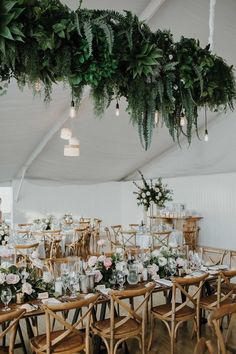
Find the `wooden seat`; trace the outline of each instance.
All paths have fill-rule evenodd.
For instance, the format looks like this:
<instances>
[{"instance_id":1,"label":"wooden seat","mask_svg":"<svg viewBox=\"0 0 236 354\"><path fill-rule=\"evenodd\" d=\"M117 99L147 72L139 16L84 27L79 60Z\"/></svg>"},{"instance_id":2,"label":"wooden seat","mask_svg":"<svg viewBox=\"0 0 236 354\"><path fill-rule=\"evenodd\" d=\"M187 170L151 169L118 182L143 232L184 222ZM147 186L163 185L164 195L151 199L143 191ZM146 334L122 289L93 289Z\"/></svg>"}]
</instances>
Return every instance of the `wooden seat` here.
<instances>
[{"instance_id":1,"label":"wooden seat","mask_svg":"<svg viewBox=\"0 0 236 354\"><path fill-rule=\"evenodd\" d=\"M232 347L229 342L230 341L230 337L232 334L232 330L236 320L236 305L235 303L233 304L225 305L220 308L213 311L212 312L209 318L209 324L214 328L217 338L219 346L220 352L221 354L225 354L229 352L234 353L236 353L236 347ZM223 335L222 330L220 324L222 323L222 319L226 316L230 316L230 321L225 336Z\"/></svg>"},{"instance_id":2,"label":"wooden seat","mask_svg":"<svg viewBox=\"0 0 236 354\"><path fill-rule=\"evenodd\" d=\"M199 303L200 309L203 309L207 311L212 311L216 309L216 308L220 308L222 305L229 304L233 302L233 298L232 297L234 294L235 290L235 286L231 283L230 282L231 279L236 276L236 271L231 270L227 271L223 271L218 274L217 279L217 284L216 293L208 296L202 296Z\"/></svg>"},{"instance_id":3,"label":"wooden seat","mask_svg":"<svg viewBox=\"0 0 236 354\"><path fill-rule=\"evenodd\" d=\"M210 340L207 340L203 337L201 337L197 343L194 352L194 354L215 354L214 349Z\"/></svg>"},{"instance_id":4,"label":"wooden seat","mask_svg":"<svg viewBox=\"0 0 236 354\"><path fill-rule=\"evenodd\" d=\"M222 265L226 256L227 256L228 251L223 249L219 249L210 247L201 246L197 248L200 253L202 259L205 264L210 264L215 265L217 264Z\"/></svg>"},{"instance_id":5,"label":"wooden seat","mask_svg":"<svg viewBox=\"0 0 236 354\"><path fill-rule=\"evenodd\" d=\"M147 302L152 291L156 285L152 284L141 289L118 291L110 291L110 319L95 322L91 324L92 332L102 338L105 344L108 354L116 354L120 344L130 338L134 338L138 339L141 349L142 354L146 354L145 339L146 318L147 308ZM136 296L144 296L143 300L141 300L136 308L126 303L122 298L132 298ZM115 316L116 312L116 306L118 306L127 314L124 316ZM142 316L137 312L142 310Z\"/></svg>"},{"instance_id":6,"label":"wooden seat","mask_svg":"<svg viewBox=\"0 0 236 354\"><path fill-rule=\"evenodd\" d=\"M91 317L91 312L94 304L97 302L99 295L94 295L90 297L68 303L64 303L53 305L43 305L46 318L46 334L37 336L31 339L30 343L32 351L37 354L60 354L74 354L82 351L88 354L90 349L89 336L89 329ZM82 308L85 307L89 307L81 317L73 324L64 318L63 312ZM51 333L51 326L52 320L56 322L54 327L62 326L62 330L57 329ZM81 329L83 322L86 323L86 329L85 334Z\"/></svg>"},{"instance_id":7,"label":"wooden seat","mask_svg":"<svg viewBox=\"0 0 236 354\"><path fill-rule=\"evenodd\" d=\"M17 328L20 318L24 315L25 311L26 310L22 309L20 310L16 310L4 313L2 312L0 316L0 326L4 326L1 332L0 333L0 340L2 340L6 335L10 334L9 344L9 348L8 353L10 354L14 354L14 347L16 335ZM0 351L2 354L2 349L0 346Z\"/></svg>"},{"instance_id":8,"label":"wooden seat","mask_svg":"<svg viewBox=\"0 0 236 354\"><path fill-rule=\"evenodd\" d=\"M184 278L172 278L173 285L172 292L172 299L170 304L161 305L151 308L151 334L148 349L151 347L154 328L153 324L155 319L161 320L166 326L170 337L171 345L171 349L170 353L173 354L174 352L174 346L175 340L177 336L177 331L181 323L192 320L195 326L195 330L197 334L197 338L199 339L199 302L201 290L205 280L209 274L204 274L200 277ZM183 303L176 302L178 293L184 298ZM192 290L190 294L190 290L194 285L194 290Z\"/></svg>"}]
</instances>

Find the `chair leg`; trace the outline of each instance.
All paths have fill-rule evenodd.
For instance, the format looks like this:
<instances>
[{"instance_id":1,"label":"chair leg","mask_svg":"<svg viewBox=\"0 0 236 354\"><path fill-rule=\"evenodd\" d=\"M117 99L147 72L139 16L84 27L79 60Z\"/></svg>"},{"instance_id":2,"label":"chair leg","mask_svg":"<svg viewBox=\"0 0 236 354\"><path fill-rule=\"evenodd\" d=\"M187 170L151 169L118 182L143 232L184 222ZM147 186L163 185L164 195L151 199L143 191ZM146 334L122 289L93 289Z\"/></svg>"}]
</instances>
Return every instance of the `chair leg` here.
<instances>
[{"instance_id":1,"label":"chair leg","mask_svg":"<svg viewBox=\"0 0 236 354\"><path fill-rule=\"evenodd\" d=\"M171 347L171 354L174 354L174 350L175 338L175 325L173 321L171 324L171 337L170 335L171 339L170 337Z\"/></svg>"},{"instance_id":2,"label":"chair leg","mask_svg":"<svg viewBox=\"0 0 236 354\"><path fill-rule=\"evenodd\" d=\"M151 316L150 327L150 334L148 346L148 350L149 352L151 347L153 335L155 324L154 317L151 313L150 318Z\"/></svg>"}]
</instances>

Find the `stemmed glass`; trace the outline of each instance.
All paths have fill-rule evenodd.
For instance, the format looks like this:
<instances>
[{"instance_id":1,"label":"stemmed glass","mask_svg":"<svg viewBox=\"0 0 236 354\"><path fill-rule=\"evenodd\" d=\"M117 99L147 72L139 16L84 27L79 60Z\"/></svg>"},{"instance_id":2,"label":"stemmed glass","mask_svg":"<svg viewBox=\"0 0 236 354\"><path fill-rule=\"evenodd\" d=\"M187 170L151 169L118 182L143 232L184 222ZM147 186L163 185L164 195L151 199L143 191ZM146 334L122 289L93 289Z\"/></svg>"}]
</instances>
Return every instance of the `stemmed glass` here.
<instances>
[{"instance_id":1,"label":"stemmed glass","mask_svg":"<svg viewBox=\"0 0 236 354\"><path fill-rule=\"evenodd\" d=\"M69 275L67 274L63 274L62 278L61 276L62 281L63 293L64 293L63 298L64 298L68 297L66 295L67 288L69 287Z\"/></svg>"},{"instance_id":2,"label":"stemmed glass","mask_svg":"<svg viewBox=\"0 0 236 354\"><path fill-rule=\"evenodd\" d=\"M125 273L122 271L118 271L116 276L117 282L119 285L119 290L124 290L125 277Z\"/></svg>"},{"instance_id":3,"label":"stemmed glass","mask_svg":"<svg viewBox=\"0 0 236 354\"><path fill-rule=\"evenodd\" d=\"M1 293L1 300L4 304L5 305L4 309L1 310L3 311L7 311L11 310L8 306L8 305L12 298L12 293L10 288L5 288L7 289L3 289Z\"/></svg>"}]
</instances>

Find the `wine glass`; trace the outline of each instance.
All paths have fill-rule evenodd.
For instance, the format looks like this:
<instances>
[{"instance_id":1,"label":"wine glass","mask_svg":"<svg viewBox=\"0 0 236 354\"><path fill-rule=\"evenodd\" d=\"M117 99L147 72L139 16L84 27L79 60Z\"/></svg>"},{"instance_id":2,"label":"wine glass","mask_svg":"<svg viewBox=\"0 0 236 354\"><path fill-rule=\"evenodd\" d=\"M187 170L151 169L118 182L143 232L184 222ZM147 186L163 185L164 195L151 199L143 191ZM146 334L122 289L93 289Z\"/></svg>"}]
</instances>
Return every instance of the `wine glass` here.
<instances>
[{"instance_id":1,"label":"wine glass","mask_svg":"<svg viewBox=\"0 0 236 354\"><path fill-rule=\"evenodd\" d=\"M125 276L124 272L122 271L118 271L116 276L118 285L119 285L119 290L124 290Z\"/></svg>"},{"instance_id":2,"label":"wine glass","mask_svg":"<svg viewBox=\"0 0 236 354\"><path fill-rule=\"evenodd\" d=\"M7 311L11 310L8 306L8 305L12 298L12 293L10 288L6 288L2 290L1 295L1 300L4 304L5 305L4 309L1 310L3 311Z\"/></svg>"},{"instance_id":3,"label":"wine glass","mask_svg":"<svg viewBox=\"0 0 236 354\"><path fill-rule=\"evenodd\" d=\"M66 294L67 289L69 285L69 276L66 274L65 273L62 277L62 286L64 294L63 298L66 298L67 297Z\"/></svg>"}]
</instances>

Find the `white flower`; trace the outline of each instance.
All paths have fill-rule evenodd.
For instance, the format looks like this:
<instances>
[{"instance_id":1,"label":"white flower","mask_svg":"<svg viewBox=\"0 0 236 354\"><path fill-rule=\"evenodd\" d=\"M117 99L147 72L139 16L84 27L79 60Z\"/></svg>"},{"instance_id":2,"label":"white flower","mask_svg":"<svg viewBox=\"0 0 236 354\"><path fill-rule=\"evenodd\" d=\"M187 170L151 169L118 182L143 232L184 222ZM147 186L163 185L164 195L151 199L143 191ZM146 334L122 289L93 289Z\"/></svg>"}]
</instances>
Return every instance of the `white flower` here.
<instances>
[{"instance_id":1,"label":"white flower","mask_svg":"<svg viewBox=\"0 0 236 354\"><path fill-rule=\"evenodd\" d=\"M50 272L48 271L44 271L43 274L43 280L45 283L49 283L53 281L53 278Z\"/></svg>"},{"instance_id":2,"label":"white flower","mask_svg":"<svg viewBox=\"0 0 236 354\"><path fill-rule=\"evenodd\" d=\"M126 266L126 262L122 261L121 262L117 262L115 266L117 271L123 271Z\"/></svg>"},{"instance_id":3,"label":"white flower","mask_svg":"<svg viewBox=\"0 0 236 354\"><path fill-rule=\"evenodd\" d=\"M157 271L158 273L159 267L155 264L151 264L153 265L149 265L148 268L148 272L152 277L155 276L156 276Z\"/></svg>"},{"instance_id":4,"label":"white flower","mask_svg":"<svg viewBox=\"0 0 236 354\"><path fill-rule=\"evenodd\" d=\"M170 61L171 60L173 59L173 55L171 53L169 56Z\"/></svg>"},{"instance_id":5,"label":"white flower","mask_svg":"<svg viewBox=\"0 0 236 354\"><path fill-rule=\"evenodd\" d=\"M98 262L103 262L106 258L106 256L104 255L100 255L97 259ZM95 262L95 264L96 264L96 263Z\"/></svg>"},{"instance_id":6,"label":"white flower","mask_svg":"<svg viewBox=\"0 0 236 354\"><path fill-rule=\"evenodd\" d=\"M151 194L148 190L146 194L148 196L150 196Z\"/></svg>"},{"instance_id":7,"label":"white flower","mask_svg":"<svg viewBox=\"0 0 236 354\"><path fill-rule=\"evenodd\" d=\"M115 253L119 255L123 255L124 254L124 250L121 248L116 248L116 249Z\"/></svg>"},{"instance_id":8,"label":"white flower","mask_svg":"<svg viewBox=\"0 0 236 354\"><path fill-rule=\"evenodd\" d=\"M11 274L7 274L6 279L6 283L10 285L11 284L16 284L20 281L20 277L16 274L10 273Z\"/></svg>"},{"instance_id":9,"label":"white flower","mask_svg":"<svg viewBox=\"0 0 236 354\"><path fill-rule=\"evenodd\" d=\"M167 259L164 257L160 257L158 260L159 266L162 267L166 265L167 263Z\"/></svg>"},{"instance_id":10,"label":"white flower","mask_svg":"<svg viewBox=\"0 0 236 354\"><path fill-rule=\"evenodd\" d=\"M159 257L160 255L160 250L156 249L157 250L152 251L152 256L155 257Z\"/></svg>"},{"instance_id":11,"label":"white flower","mask_svg":"<svg viewBox=\"0 0 236 354\"><path fill-rule=\"evenodd\" d=\"M173 86L174 90L178 90L178 86L176 85Z\"/></svg>"},{"instance_id":12,"label":"white flower","mask_svg":"<svg viewBox=\"0 0 236 354\"><path fill-rule=\"evenodd\" d=\"M3 284L4 283L6 279L6 275L4 273L0 273L0 284Z\"/></svg>"},{"instance_id":13,"label":"white flower","mask_svg":"<svg viewBox=\"0 0 236 354\"><path fill-rule=\"evenodd\" d=\"M90 268L95 266L98 260L99 259L95 256L91 256L88 261L88 267Z\"/></svg>"},{"instance_id":14,"label":"white flower","mask_svg":"<svg viewBox=\"0 0 236 354\"><path fill-rule=\"evenodd\" d=\"M155 189L157 193L160 191L160 190L157 186Z\"/></svg>"},{"instance_id":15,"label":"white flower","mask_svg":"<svg viewBox=\"0 0 236 354\"><path fill-rule=\"evenodd\" d=\"M146 195L145 193L141 193L143 194L141 195L143 199L147 196Z\"/></svg>"},{"instance_id":16,"label":"white flower","mask_svg":"<svg viewBox=\"0 0 236 354\"><path fill-rule=\"evenodd\" d=\"M187 264L186 260L180 257L179 256L176 260L176 263L178 267L185 267Z\"/></svg>"},{"instance_id":17,"label":"white flower","mask_svg":"<svg viewBox=\"0 0 236 354\"><path fill-rule=\"evenodd\" d=\"M22 292L27 294L29 295L33 294L31 293L34 292L34 291L31 284L26 282L24 284L23 282L22 288Z\"/></svg>"},{"instance_id":18,"label":"white flower","mask_svg":"<svg viewBox=\"0 0 236 354\"><path fill-rule=\"evenodd\" d=\"M0 231L0 235L3 236L5 235L5 232L4 231Z\"/></svg>"},{"instance_id":19,"label":"white flower","mask_svg":"<svg viewBox=\"0 0 236 354\"><path fill-rule=\"evenodd\" d=\"M43 261L39 260L41 259L35 258L37 259L31 259L33 265L38 268L41 269L42 269L44 264Z\"/></svg>"},{"instance_id":20,"label":"white flower","mask_svg":"<svg viewBox=\"0 0 236 354\"><path fill-rule=\"evenodd\" d=\"M99 270L95 270L95 282L98 283L100 282L103 277L100 271Z\"/></svg>"},{"instance_id":21,"label":"white flower","mask_svg":"<svg viewBox=\"0 0 236 354\"><path fill-rule=\"evenodd\" d=\"M9 241L9 236L5 236L5 241Z\"/></svg>"},{"instance_id":22,"label":"white flower","mask_svg":"<svg viewBox=\"0 0 236 354\"><path fill-rule=\"evenodd\" d=\"M162 195L161 191L160 193L159 191L158 196L161 197Z\"/></svg>"},{"instance_id":23,"label":"white flower","mask_svg":"<svg viewBox=\"0 0 236 354\"><path fill-rule=\"evenodd\" d=\"M29 277L29 273L24 269L21 274L24 278L25 279L27 279Z\"/></svg>"}]
</instances>

